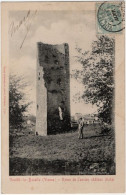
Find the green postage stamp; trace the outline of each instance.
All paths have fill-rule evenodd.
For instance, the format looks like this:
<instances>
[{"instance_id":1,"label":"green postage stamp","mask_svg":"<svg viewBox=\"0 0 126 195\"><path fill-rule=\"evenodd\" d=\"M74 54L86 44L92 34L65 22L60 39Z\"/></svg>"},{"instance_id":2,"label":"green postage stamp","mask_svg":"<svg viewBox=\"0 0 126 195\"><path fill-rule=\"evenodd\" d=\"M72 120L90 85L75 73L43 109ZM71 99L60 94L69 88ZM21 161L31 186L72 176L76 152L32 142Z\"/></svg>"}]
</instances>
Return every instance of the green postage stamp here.
<instances>
[{"instance_id":1,"label":"green postage stamp","mask_svg":"<svg viewBox=\"0 0 126 195\"><path fill-rule=\"evenodd\" d=\"M96 5L97 11L96 15L97 23L97 29L99 33L117 33L121 32L124 28L125 15L124 2L104 2L101 4L97 3Z\"/></svg>"}]
</instances>

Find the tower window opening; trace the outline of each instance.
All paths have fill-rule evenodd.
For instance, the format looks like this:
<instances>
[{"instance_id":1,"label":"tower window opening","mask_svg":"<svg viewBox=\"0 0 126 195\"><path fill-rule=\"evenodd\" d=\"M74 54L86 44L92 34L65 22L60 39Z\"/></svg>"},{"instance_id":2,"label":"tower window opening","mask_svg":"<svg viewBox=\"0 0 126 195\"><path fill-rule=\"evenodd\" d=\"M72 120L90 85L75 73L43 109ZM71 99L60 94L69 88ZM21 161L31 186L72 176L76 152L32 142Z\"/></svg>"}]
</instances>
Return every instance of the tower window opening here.
<instances>
[{"instance_id":1,"label":"tower window opening","mask_svg":"<svg viewBox=\"0 0 126 195\"><path fill-rule=\"evenodd\" d=\"M56 55L53 54L53 57L56 58Z\"/></svg>"},{"instance_id":2,"label":"tower window opening","mask_svg":"<svg viewBox=\"0 0 126 195\"><path fill-rule=\"evenodd\" d=\"M59 64L58 60L54 60L54 62L57 66Z\"/></svg>"},{"instance_id":3,"label":"tower window opening","mask_svg":"<svg viewBox=\"0 0 126 195\"><path fill-rule=\"evenodd\" d=\"M49 58L46 54L45 58L45 62L48 63L49 63Z\"/></svg>"},{"instance_id":4,"label":"tower window opening","mask_svg":"<svg viewBox=\"0 0 126 195\"><path fill-rule=\"evenodd\" d=\"M59 106L58 108L59 112L59 116L60 120L63 120L63 113L61 107Z\"/></svg>"},{"instance_id":5,"label":"tower window opening","mask_svg":"<svg viewBox=\"0 0 126 195\"><path fill-rule=\"evenodd\" d=\"M61 85L61 79L59 77L57 80L57 84L60 85Z\"/></svg>"}]
</instances>

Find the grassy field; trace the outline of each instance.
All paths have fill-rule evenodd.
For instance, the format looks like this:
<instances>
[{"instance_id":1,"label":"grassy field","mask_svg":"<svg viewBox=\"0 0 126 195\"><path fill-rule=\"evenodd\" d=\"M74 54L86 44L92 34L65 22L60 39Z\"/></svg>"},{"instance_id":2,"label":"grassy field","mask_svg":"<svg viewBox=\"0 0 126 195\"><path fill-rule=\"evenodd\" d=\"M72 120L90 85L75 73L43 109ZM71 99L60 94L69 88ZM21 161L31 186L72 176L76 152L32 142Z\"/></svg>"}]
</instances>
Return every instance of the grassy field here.
<instances>
[{"instance_id":1,"label":"grassy field","mask_svg":"<svg viewBox=\"0 0 126 195\"><path fill-rule=\"evenodd\" d=\"M50 135L46 137L36 136L32 133L29 134L27 131L23 134L24 133L18 134L10 134L10 175L107 175L107 174L111 175L115 175L115 164L114 159L115 155L114 146L114 140L112 136L107 134L101 135L101 127L98 125L89 125L85 127L84 134L84 139L78 139L78 131L72 131L68 133L54 135Z\"/></svg>"}]
</instances>

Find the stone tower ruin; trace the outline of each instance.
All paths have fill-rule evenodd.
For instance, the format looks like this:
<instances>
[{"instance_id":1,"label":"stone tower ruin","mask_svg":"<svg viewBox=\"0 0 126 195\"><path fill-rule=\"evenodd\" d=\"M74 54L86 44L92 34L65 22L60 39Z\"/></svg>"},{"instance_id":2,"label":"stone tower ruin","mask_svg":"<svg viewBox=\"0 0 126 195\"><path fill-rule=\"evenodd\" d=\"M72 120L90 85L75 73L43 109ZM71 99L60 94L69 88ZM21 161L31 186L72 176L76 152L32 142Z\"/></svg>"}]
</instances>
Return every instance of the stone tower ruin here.
<instances>
[{"instance_id":1,"label":"stone tower ruin","mask_svg":"<svg viewBox=\"0 0 126 195\"><path fill-rule=\"evenodd\" d=\"M62 132L67 131L69 131L70 127L70 83L69 60L69 48L68 44L54 45L42 44L44 43L39 42L37 45L38 49L37 64L37 92L36 125L36 132L40 135L45 136L49 134L53 134Z\"/></svg>"}]
</instances>

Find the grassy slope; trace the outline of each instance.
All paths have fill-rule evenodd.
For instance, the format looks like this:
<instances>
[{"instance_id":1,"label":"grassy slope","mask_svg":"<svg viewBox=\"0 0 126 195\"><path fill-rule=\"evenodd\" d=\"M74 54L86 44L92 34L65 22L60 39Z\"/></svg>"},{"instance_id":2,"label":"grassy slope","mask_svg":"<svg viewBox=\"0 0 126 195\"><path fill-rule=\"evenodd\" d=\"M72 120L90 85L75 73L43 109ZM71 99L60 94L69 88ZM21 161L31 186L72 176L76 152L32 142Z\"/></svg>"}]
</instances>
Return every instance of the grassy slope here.
<instances>
[{"instance_id":1,"label":"grassy slope","mask_svg":"<svg viewBox=\"0 0 126 195\"><path fill-rule=\"evenodd\" d=\"M63 134L51 135L46 137L34 136L33 134L25 136L19 136L11 137L10 148L10 159L11 175L16 174L26 175L33 174L31 175L46 174L115 174L114 165L114 142L111 136L105 136L107 135L101 136L100 133L100 127L96 126L89 126L85 128L84 135L85 138L83 140L79 140L77 131Z\"/></svg>"}]
</instances>

